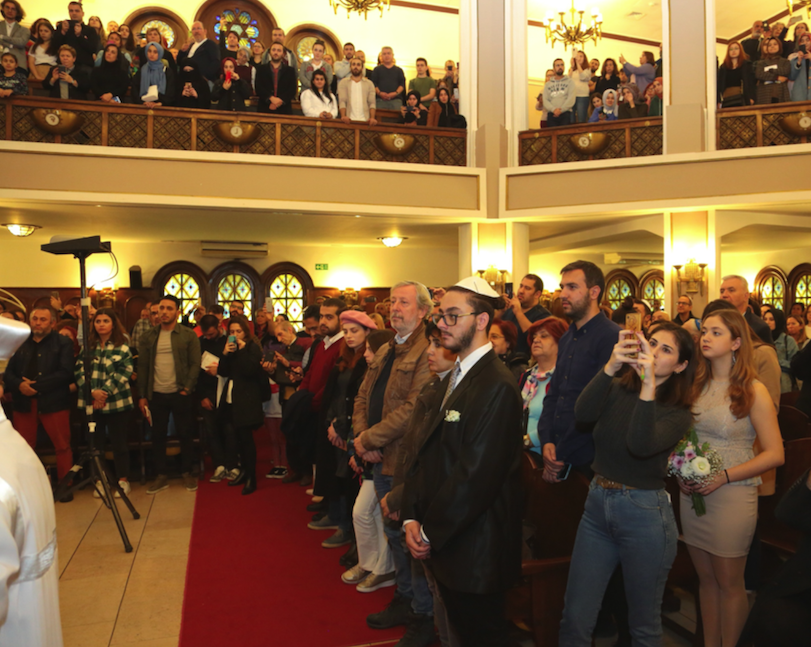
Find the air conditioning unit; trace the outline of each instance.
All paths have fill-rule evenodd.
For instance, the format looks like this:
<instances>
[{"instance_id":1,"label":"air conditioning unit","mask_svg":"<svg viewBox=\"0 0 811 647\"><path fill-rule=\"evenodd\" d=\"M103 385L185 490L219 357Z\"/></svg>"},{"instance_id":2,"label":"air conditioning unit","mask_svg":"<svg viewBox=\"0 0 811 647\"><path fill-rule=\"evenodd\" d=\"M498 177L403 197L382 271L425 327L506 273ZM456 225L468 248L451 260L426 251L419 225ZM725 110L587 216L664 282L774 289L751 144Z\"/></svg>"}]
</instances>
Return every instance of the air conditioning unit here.
<instances>
[{"instance_id":1,"label":"air conditioning unit","mask_svg":"<svg viewBox=\"0 0 811 647\"><path fill-rule=\"evenodd\" d=\"M665 262L663 256L655 257L649 254L619 253L604 253L604 265L626 265L630 266L641 265L661 265Z\"/></svg>"},{"instance_id":2,"label":"air conditioning unit","mask_svg":"<svg viewBox=\"0 0 811 647\"><path fill-rule=\"evenodd\" d=\"M238 242L201 241L201 255L205 257L212 257L234 259L259 258L268 256L268 243Z\"/></svg>"}]
</instances>

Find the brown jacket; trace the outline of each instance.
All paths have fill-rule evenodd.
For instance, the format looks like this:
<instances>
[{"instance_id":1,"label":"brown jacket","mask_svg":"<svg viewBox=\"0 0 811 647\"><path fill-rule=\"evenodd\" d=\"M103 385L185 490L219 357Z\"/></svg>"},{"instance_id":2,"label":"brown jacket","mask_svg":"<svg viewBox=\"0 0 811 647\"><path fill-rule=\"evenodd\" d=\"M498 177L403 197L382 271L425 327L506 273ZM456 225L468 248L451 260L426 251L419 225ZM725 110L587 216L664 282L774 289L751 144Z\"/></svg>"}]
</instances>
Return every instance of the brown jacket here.
<instances>
[{"instance_id":1,"label":"brown jacket","mask_svg":"<svg viewBox=\"0 0 811 647\"><path fill-rule=\"evenodd\" d=\"M411 417L415 402L422 388L431 377L427 356L428 342L424 334L424 324L420 323L404 344L397 344L394 339L380 348L371 363L355 400L353 423L354 442L367 450L383 450L383 474L393 476L400 444ZM395 357L385 391L381 422L369 428L367 422L369 400L381 370L386 362L389 352L395 352Z\"/></svg>"},{"instance_id":2,"label":"brown jacket","mask_svg":"<svg viewBox=\"0 0 811 647\"><path fill-rule=\"evenodd\" d=\"M427 127L438 128L438 123L441 112L441 108L438 101L434 101L430 105L427 117ZM455 104L450 103L450 112L454 115L458 114Z\"/></svg>"}]
</instances>

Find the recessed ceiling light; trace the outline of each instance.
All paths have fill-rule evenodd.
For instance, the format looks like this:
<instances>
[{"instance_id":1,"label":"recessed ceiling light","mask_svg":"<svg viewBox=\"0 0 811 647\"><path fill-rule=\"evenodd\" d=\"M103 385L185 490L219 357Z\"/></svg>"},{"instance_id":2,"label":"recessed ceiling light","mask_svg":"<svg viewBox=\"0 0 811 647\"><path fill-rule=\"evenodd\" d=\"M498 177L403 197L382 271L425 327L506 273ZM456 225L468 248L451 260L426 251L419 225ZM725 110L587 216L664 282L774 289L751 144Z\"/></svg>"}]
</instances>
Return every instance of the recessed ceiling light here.
<instances>
[{"instance_id":1,"label":"recessed ceiling light","mask_svg":"<svg viewBox=\"0 0 811 647\"><path fill-rule=\"evenodd\" d=\"M636 20L640 20L645 14L635 11L628 14L628 17Z\"/></svg>"},{"instance_id":2,"label":"recessed ceiling light","mask_svg":"<svg viewBox=\"0 0 811 647\"><path fill-rule=\"evenodd\" d=\"M34 233L34 231L42 227L36 225L26 224L6 223L1 226L8 228L9 232L18 237L27 237Z\"/></svg>"},{"instance_id":3,"label":"recessed ceiling light","mask_svg":"<svg viewBox=\"0 0 811 647\"><path fill-rule=\"evenodd\" d=\"M378 239L387 247L392 248L397 247L405 240L407 240L407 237L388 236L386 237L379 237Z\"/></svg>"},{"instance_id":4,"label":"recessed ceiling light","mask_svg":"<svg viewBox=\"0 0 811 647\"><path fill-rule=\"evenodd\" d=\"M361 218L361 216L359 215L355 215L355 218Z\"/></svg>"}]
</instances>

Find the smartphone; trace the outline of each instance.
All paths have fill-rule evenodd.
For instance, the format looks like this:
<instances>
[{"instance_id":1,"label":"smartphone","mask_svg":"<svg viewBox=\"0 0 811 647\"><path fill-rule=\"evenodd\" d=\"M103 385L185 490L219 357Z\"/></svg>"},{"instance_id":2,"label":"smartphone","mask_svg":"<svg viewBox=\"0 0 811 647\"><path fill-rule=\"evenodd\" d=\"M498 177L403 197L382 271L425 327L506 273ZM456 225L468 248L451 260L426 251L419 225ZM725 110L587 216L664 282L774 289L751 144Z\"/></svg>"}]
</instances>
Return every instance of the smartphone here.
<instances>
[{"instance_id":1,"label":"smartphone","mask_svg":"<svg viewBox=\"0 0 811 647\"><path fill-rule=\"evenodd\" d=\"M642 322L641 315L637 312L626 314L625 330L630 332L634 335L642 330ZM628 356L634 359L638 357L638 353L633 353Z\"/></svg>"},{"instance_id":2,"label":"smartphone","mask_svg":"<svg viewBox=\"0 0 811 647\"><path fill-rule=\"evenodd\" d=\"M236 344L236 337L233 335L229 335L227 339L227 342L230 344Z\"/></svg>"},{"instance_id":3,"label":"smartphone","mask_svg":"<svg viewBox=\"0 0 811 647\"><path fill-rule=\"evenodd\" d=\"M60 296L58 291L52 291L51 294L52 297L58 300L60 300Z\"/></svg>"},{"instance_id":4,"label":"smartphone","mask_svg":"<svg viewBox=\"0 0 811 647\"><path fill-rule=\"evenodd\" d=\"M59 65L57 69L60 74L62 73L66 73L67 71L67 67L63 65Z\"/></svg>"},{"instance_id":5,"label":"smartphone","mask_svg":"<svg viewBox=\"0 0 811 647\"><path fill-rule=\"evenodd\" d=\"M120 98L116 96L117 97L113 97L112 101L120 104L121 102Z\"/></svg>"},{"instance_id":6,"label":"smartphone","mask_svg":"<svg viewBox=\"0 0 811 647\"><path fill-rule=\"evenodd\" d=\"M807 52L807 45L805 44L803 44L799 46L799 50L804 54L808 53Z\"/></svg>"},{"instance_id":7,"label":"smartphone","mask_svg":"<svg viewBox=\"0 0 811 647\"><path fill-rule=\"evenodd\" d=\"M514 294L513 287L513 282L506 282L505 285L505 293L506 293L508 297L513 298Z\"/></svg>"},{"instance_id":8,"label":"smartphone","mask_svg":"<svg viewBox=\"0 0 811 647\"><path fill-rule=\"evenodd\" d=\"M232 77L232 71L230 70L226 70L225 74L225 78L226 82L230 82Z\"/></svg>"},{"instance_id":9,"label":"smartphone","mask_svg":"<svg viewBox=\"0 0 811 647\"><path fill-rule=\"evenodd\" d=\"M567 480L571 472L572 467L572 463L565 463L561 469L558 473L557 478L558 481L562 481Z\"/></svg>"},{"instance_id":10,"label":"smartphone","mask_svg":"<svg viewBox=\"0 0 811 647\"><path fill-rule=\"evenodd\" d=\"M449 71L452 71L453 70L453 66L451 65L447 66L446 65L446 69Z\"/></svg>"}]
</instances>

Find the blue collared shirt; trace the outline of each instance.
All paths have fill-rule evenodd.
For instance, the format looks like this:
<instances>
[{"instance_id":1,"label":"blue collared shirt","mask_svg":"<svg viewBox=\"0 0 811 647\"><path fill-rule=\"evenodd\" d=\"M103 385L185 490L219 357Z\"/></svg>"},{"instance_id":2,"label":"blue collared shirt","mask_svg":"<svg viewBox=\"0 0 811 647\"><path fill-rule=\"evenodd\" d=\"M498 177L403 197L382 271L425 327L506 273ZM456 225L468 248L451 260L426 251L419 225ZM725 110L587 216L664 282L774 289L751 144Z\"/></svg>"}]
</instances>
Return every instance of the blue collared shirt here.
<instances>
[{"instance_id":1,"label":"blue collared shirt","mask_svg":"<svg viewBox=\"0 0 811 647\"><path fill-rule=\"evenodd\" d=\"M579 329L572 323L559 342L557 362L543 406L543 410L538 425L538 434L542 447L549 443L555 443L557 460L577 466L590 465L594 457L594 447L590 428L582 432L576 428L574 409L577 398L594 376L607 362L618 339L620 327L599 312Z\"/></svg>"}]
</instances>

